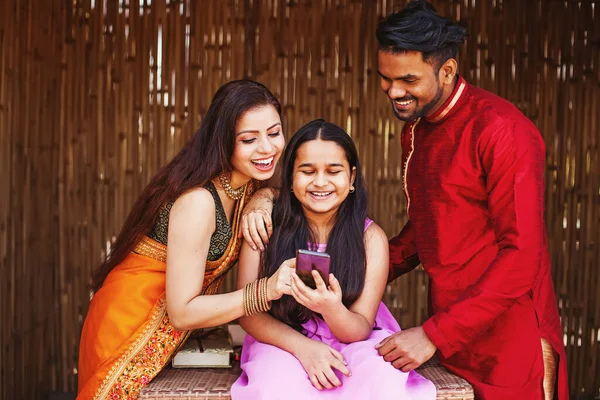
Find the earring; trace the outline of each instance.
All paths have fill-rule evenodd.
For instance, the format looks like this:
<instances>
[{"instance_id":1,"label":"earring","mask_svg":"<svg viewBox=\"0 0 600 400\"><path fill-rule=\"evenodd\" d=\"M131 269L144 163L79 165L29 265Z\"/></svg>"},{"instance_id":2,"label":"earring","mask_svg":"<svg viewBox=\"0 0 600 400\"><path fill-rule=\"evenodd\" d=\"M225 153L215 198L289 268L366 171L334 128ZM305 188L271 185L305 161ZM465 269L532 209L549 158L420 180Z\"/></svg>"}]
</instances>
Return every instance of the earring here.
<instances>
[{"instance_id":1,"label":"earring","mask_svg":"<svg viewBox=\"0 0 600 400\"><path fill-rule=\"evenodd\" d=\"M293 193L294 193L293 187L291 190L290 188L290 192Z\"/></svg>"},{"instance_id":2,"label":"earring","mask_svg":"<svg viewBox=\"0 0 600 400\"><path fill-rule=\"evenodd\" d=\"M352 193L354 193L355 189L353 185L351 185L350 188L349 192Z\"/></svg>"}]
</instances>

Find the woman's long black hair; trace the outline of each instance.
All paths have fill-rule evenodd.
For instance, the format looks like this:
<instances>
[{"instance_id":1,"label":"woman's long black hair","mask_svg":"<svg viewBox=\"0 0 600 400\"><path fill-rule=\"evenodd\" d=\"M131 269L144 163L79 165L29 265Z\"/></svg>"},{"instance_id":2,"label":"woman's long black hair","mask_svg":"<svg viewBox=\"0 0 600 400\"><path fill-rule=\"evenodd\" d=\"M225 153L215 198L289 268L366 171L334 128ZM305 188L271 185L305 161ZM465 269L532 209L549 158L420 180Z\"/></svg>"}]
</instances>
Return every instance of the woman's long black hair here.
<instances>
[{"instance_id":1,"label":"woman's long black hair","mask_svg":"<svg viewBox=\"0 0 600 400\"><path fill-rule=\"evenodd\" d=\"M296 249L308 249L308 243L316 243L316 236L310 227L299 201L291 191L293 179L294 165L298 149L306 142L318 139L334 142L343 149L350 165L350 170L356 167L356 175L354 183L355 190L342 203L335 217L335 223L330 233L327 243L327 252L331 257L331 271L340 283L342 291L342 303L348 307L356 301L362 292L364 285L366 263L365 248L363 238L365 220L367 216L367 195L356 148L352 139L343 129L334 124L319 120L315 120L302 127L293 136L287 146L283 157L280 192L273 210L273 220L274 230L262 261L262 276L272 276L284 260L295 257ZM312 311L297 303L293 297L287 295L272 303L271 315L301 332L303 324L313 317Z\"/></svg>"},{"instance_id":2,"label":"woman's long black hair","mask_svg":"<svg viewBox=\"0 0 600 400\"><path fill-rule=\"evenodd\" d=\"M281 115L281 104L263 84L248 80L236 80L223 85L215 94L198 130L192 138L168 164L160 169L140 195L125 222L122 229L106 259L95 271L92 280L92 288L94 292L99 290L110 271L125 259L142 237L150 230L161 207L168 202L173 201L191 188L198 187L213 179L223 171L231 171L233 167L229 164L235 148L235 127L238 120L248 111L263 106L273 106Z\"/></svg>"}]
</instances>

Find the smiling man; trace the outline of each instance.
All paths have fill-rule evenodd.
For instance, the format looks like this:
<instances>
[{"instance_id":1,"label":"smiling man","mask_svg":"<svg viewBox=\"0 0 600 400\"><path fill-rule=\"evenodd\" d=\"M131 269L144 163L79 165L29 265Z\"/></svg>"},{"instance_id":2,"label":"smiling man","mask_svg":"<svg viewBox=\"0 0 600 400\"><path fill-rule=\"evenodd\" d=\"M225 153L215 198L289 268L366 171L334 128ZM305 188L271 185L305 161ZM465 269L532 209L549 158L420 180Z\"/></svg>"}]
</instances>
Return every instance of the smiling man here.
<instances>
[{"instance_id":1,"label":"smiling man","mask_svg":"<svg viewBox=\"0 0 600 400\"><path fill-rule=\"evenodd\" d=\"M457 74L457 54L467 35L464 28L438 15L435 9L425 1L412 1L402 11L389 16L379 24L376 35L379 44L378 67L383 92L388 96L394 115L405 123L402 132L403 189L406 196L409 221L399 234L390 241L390 281L422 264L430 279L430 317L422 326L405 330L387 338L377 346L382 357L404 371L416 368L437 353L444 366L466 379L474 386L477 399L551 399L555 390L560 400L568 398L564 347L561 328L551 276L544 217L544 166L545 148L540 134L532 122L507 101L469 84ZM545 366L542 348L550 356Z\"/></svg>"}]
</instances>

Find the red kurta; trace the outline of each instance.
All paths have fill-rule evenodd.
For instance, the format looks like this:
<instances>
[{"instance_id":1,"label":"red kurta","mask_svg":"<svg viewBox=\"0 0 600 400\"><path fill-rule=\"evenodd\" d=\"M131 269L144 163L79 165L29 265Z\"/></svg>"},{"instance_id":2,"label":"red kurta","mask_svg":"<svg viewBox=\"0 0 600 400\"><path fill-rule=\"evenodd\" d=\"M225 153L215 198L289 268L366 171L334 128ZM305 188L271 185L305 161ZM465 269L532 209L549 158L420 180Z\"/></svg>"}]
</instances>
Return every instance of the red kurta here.
<instances>
[{"instance_id":1,"label":"red kurta","mask_svg":"<svg viewBox=\"0 0 600 400\"><path fill-rule=\"evenodd\" d=\"M467 83L460 77L453 93L435 115L405 124L402 133L404 188L407 197L409 222L398 236L390 241L391 278L409 271L421 262L430 278L430 317L422 327L437 347L440 360L450 370L468 380L474 386L478 399L543 399L542 383L544 372L540 337L549 341L559 355L557 392L561 400L569 398L562 332L550 270L544 215L544 165L545 149L541 135L532 122L507 101Z\"/></svg>"}]
</instances>

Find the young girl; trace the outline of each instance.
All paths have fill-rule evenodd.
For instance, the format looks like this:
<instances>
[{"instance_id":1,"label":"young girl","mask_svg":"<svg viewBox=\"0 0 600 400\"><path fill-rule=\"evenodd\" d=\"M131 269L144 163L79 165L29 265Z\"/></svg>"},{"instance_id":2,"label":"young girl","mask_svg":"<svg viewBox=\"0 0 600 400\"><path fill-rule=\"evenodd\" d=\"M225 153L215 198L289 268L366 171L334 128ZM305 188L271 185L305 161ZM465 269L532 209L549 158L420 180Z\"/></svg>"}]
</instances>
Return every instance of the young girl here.
<instances>
[{"instance_id":1,"label":"young girl","mask_svg":"<svg viewBox=\"0 0 600 400\"><path fill-rule=\"evenodd\" d=\"M395 368L378 355L375 345L401 328L381 301L386 284L388 272L388 247L386 235L381 228L367 218L367 199L356 149L350 135L335 125L318 120L305 125L293 136L284 154L281 190L273 210L274 230L263 257L244 242L239 261L239 287L250 285L260 276L270 276L280 284L278 293L271 293L270 298L284 297L272 303L270 312L243 317L240 324L248 333L244 344L241 363L243 374L233 385L232 396L235 400L336 398L343 399L435 399L435 386L414 372L405 373ZM295 253L298 248L327 252L331 258L331 272L327 283L313 270L316 290L306 286L295 273Z\"/></svg>"}]
</instances>

